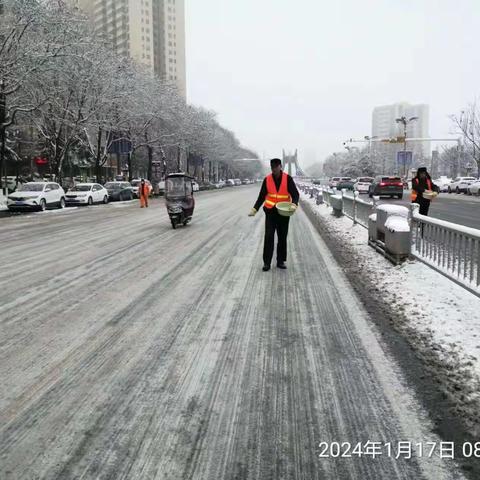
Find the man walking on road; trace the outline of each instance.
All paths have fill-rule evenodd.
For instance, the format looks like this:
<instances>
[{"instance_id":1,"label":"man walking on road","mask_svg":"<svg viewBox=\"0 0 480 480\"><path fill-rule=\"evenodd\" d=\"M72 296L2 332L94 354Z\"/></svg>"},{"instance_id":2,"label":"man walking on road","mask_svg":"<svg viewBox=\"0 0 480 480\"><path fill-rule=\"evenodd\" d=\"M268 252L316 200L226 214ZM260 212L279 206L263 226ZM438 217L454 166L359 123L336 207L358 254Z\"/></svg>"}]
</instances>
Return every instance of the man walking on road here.
<instances>
[{"instance_id":1,"label":"man walking on road","mask_svg":"<svg viewBox=\"0 0 480 480\"><path fill-rule=\"evenodd\" d=\"M423 194L427 191L430 192L437 192L438 194L439 188L432 181L430 176L427 171L426 167L421 167L417 169L417 174L412 180L412 184L411 199L412 203L416 203L419 204L419 213L422 215L428 215L431 199L429 198L425 198Z\"/></svg>"},{"instance_id":2,"label":"man walking on road","mask_svg":"<svg viewBox=\"0 0 480 480\"><path fill-rule=\"evenodd\" d=\"M140 182L138 194L139 195L140 203L141 208L148 207L148 203L149 189L144 179L141 179L141 184Z\"/></svg>"},{"instance_id":3,"label":"man walking on road","mask_svg":"<svg viewBox=\"0 0 480 480\"><path fill-rule=\"evenodd\" d=\"M287 257L287 239L289 223L289 217L280 216L275 205L280 202L293 202L295 209L298 205L299 193L292 177L286 173L282 171L282 163L280 159L275 158L270 161L272 173L267 176L264 180L257 201L248 216L254 216L264 203L265 221L265 230L263 260L264 264L263 271L270 271L274 248L275 231L277 234L278 239L277 246L277 268L283 269L287 268L285 264Z\"/></svg>"}]
</instances>

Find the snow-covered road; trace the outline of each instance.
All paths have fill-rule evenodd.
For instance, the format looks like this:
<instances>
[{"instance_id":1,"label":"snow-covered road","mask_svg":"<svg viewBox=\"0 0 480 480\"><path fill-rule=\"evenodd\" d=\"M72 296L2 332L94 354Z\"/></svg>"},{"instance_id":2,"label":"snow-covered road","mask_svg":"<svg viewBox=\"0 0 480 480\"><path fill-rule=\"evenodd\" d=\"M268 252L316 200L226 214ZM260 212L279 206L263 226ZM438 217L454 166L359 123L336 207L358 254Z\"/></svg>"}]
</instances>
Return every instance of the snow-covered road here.
<instances>
[{"instance_id":1,"label":"snow-covered road","mask_svg":"<svg viewBox=\"0 0 480 480\"><path fill-rule=\"evenodd\" d=\"M403 455L396 459L399 442L439 442L419 404L406 385L398 366L388 355L361 304L356 299L339 267L301 210L291 221L288 270L261 271L263 212L253 219L246 216L256 197L258 186L198 194L193 223L172 231L162 201L155 201L149 209L139 209L137 204L80 209L72 214L34 215L3 219L0 225L0 331L0 479L210 479L214 480L285 479L462 479L451 462L436 455L406 460ZM385 446L376 458L368 455L320 459L321 442L350 442L352 446L369 441L391 444L390 456Z\"/></svg>"}]
</instances>

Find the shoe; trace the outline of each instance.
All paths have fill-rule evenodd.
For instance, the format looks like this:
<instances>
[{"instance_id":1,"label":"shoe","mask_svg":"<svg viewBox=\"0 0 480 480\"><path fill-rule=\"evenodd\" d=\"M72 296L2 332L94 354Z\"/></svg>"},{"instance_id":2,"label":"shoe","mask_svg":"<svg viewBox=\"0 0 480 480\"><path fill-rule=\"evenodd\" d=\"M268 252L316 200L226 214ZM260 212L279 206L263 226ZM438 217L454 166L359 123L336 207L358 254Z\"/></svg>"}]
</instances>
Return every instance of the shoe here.
<instances>
[{"instance_id":1,"label":"shoe","mask_svg":"<svg viewBox=\"0 0 480 480\"><path fill-rule=\"evenodd\" d=\"M269 271L271 267L269 266L271 265L264 265L262 269L264 272Z\"/></svg>"},{"instance_id":2,"label":"shoe","mask_svg":"<svg viewBox=\"0 0 480 480\"><path fill-rule=\"evenodd\" d=\"M277 264L277 268L283 269L287 269L287 267L284 262L278 262Z\"/></svg>"}]
</instances>

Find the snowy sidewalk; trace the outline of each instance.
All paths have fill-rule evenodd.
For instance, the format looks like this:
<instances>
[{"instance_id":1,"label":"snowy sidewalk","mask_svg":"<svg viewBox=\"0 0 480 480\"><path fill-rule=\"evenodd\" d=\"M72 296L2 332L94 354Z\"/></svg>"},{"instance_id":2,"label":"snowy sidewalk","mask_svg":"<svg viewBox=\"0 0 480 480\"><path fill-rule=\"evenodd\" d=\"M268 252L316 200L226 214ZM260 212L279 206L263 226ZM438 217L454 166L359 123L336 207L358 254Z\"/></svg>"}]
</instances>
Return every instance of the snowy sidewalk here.
<instances>
[{"instance_id":1,"label":"snowy sidewalk","mask_svg":"<svg viewBox=\"0 0 480 480\"><path fill-rule=\"evenodd\" d=\"M395 324L395 327L405 333L409 341L416 350L435 357L444 369L442 376L446 381L447 393L454 399L471 419L480 406L480 298L418 261L408 261L398 267L393 265L368 245L368 232L363 226L353 224L352 220L346 217L336 218L331 214L332 209L324 204L317 206L314 200L302 193L302 200L310 205L313 212L318 215L326 229L344 245L352 250L359 270L375 287L374 295L379 296L391 306L393 312L401 313L406 320L406 324Z\"/></svg>"}]
</instances>

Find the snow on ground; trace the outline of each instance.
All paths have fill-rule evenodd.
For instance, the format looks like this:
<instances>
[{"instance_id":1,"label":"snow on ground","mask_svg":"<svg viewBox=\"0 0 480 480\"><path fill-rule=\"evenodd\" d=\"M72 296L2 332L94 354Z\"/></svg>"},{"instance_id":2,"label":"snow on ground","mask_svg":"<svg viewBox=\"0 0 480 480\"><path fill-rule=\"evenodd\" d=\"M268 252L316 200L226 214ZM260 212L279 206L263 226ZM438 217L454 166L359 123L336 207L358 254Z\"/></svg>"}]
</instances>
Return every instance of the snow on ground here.
<instances>
[{"instance_id":1,"label":"snow on ground","mask_svg":"<svg viewBox=\"0 0 480 480\"><path fill-rule=\"evenodd\" d=\"M337 218L333 216L331 208L324 204L317 206L314 199L302 193L302 199L310 204L312 208L321 218L329 232L352 248L358 258L358 266L376 287L377 293L383 296L394 312L401 312L406 320L406 325L394 325L404 332L415 348L436 357L445 370L441 376L447 380L446 390L458 401L459 410L468 410L467 415L471 418L472 412L477 411L480 405L480 298L461 287L419 261L410 260L399 266L395 266L368 245L368 231L360 225L353 225L352 220L346 217Z\"/></svg>"}]
</instances>

